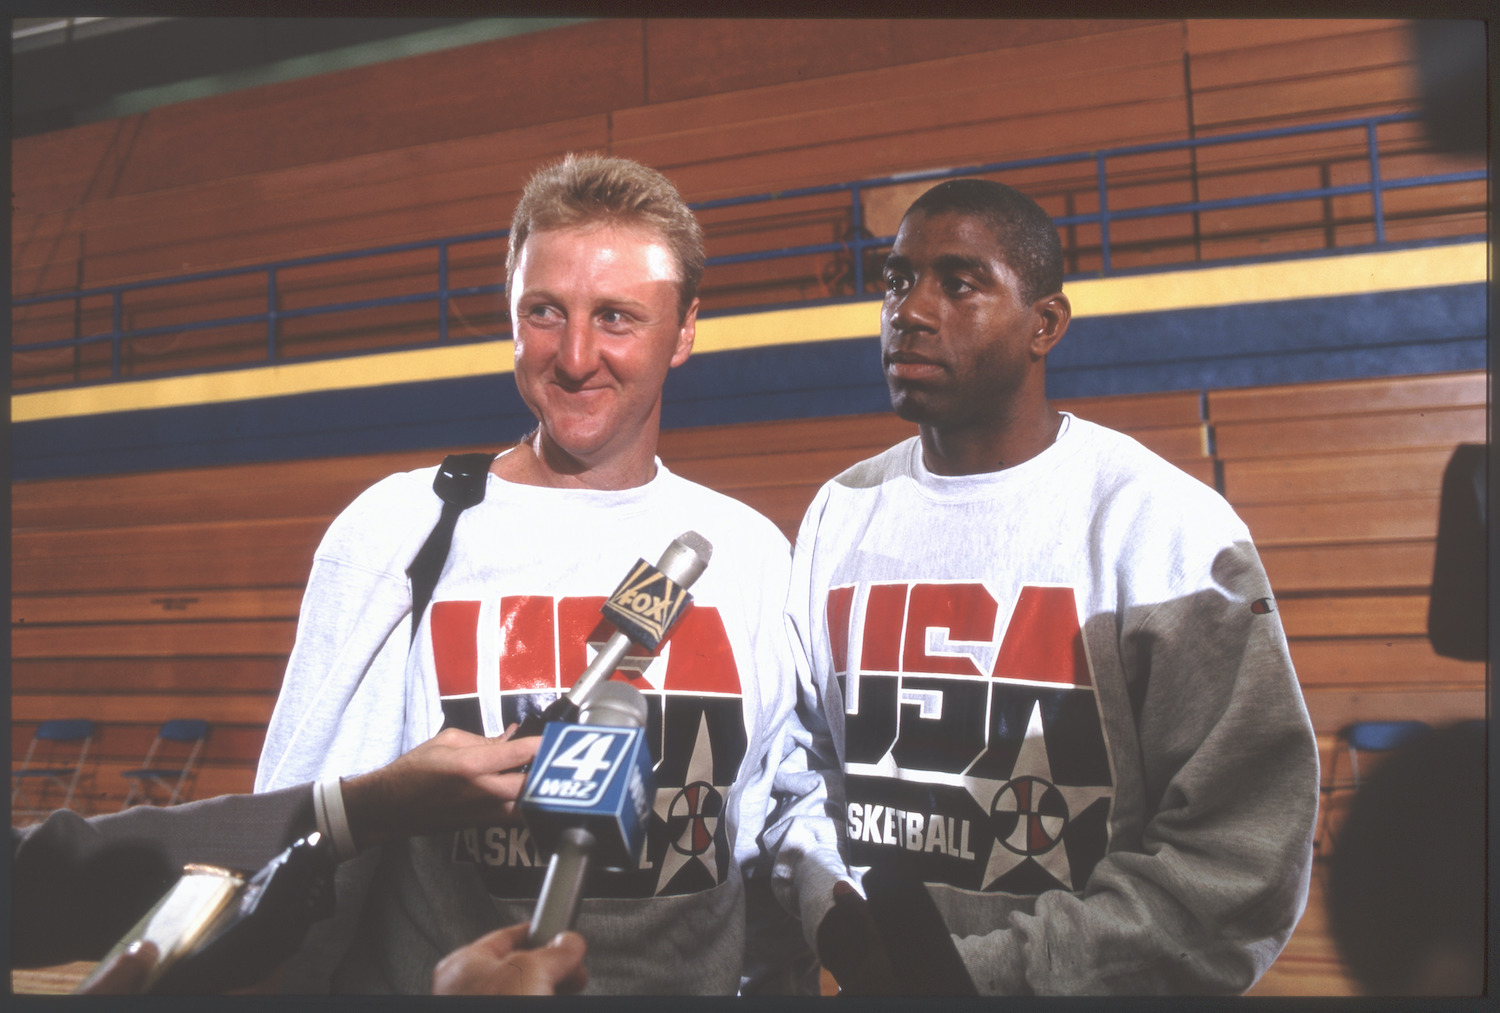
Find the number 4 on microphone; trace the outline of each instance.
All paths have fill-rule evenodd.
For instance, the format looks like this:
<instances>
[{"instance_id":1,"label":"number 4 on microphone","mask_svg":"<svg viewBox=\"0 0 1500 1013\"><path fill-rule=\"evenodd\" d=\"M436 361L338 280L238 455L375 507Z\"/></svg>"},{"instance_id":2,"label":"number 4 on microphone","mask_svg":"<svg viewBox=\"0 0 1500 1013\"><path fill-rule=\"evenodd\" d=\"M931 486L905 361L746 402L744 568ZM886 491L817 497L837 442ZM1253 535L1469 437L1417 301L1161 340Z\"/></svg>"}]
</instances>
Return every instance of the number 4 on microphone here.
<instances>
[{"instance_id":1,"label":"number 4 on microphone","mask_svg":"<svg viewBox=\"0 0 1500 1013\"><path fill-rule=\"evenodd\" d=\"M588 729L572 736L562 753L551 760L546 769L550 775L554 769L571 770L571 787L560 787L564 782L554 778L551 791L569 794L578 793L593 793L601 785L596 775L618 763L624 738L620 735ZM539 793L550 793L546 785L538 787ZM610 757L613 746L616 756Z\"/></svg>"},{"instance_id":2,"label":"number 4 on microphone","mask_svg":"<svg viewBox=\"0 0 1500 1013\"><path fill-rule=\"evenodd\" d=\"M565 826L581 826L598 838L601 863L610 867L632 867L649 817L649 793L646 787L651 775L651 759L643 730L637 727L552 723L545 727L536 759L520 798L521 812L543 854L551 853L558 835Z\"/></svg>"}]
</instances>

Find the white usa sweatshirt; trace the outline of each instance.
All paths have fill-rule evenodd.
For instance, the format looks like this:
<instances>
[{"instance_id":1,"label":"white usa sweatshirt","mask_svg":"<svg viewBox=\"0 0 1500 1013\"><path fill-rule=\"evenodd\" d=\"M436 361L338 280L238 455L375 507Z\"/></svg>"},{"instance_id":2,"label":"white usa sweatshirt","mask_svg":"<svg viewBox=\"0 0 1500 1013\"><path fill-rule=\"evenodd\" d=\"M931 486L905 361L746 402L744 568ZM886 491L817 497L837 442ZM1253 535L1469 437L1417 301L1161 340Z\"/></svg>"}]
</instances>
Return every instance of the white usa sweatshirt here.
<instances>
[{"instance_id":1,"label":"white usa sweatshirt","mask_svg":"<svg viewBox=\"0 0 1500 1013\"><path fill-rule=\"evenodd\" d=\"M917 438L851 468L823 487L806 515L796 543L789 610L808 663L799 726L808 767L842 768L845 783L829 778L831 808L842 810L851 866L902 865L924 880L982 994L1233 993L1247 989L1279 953L1305 905L1318 791L1317 749L1267 580L1245 526L1218 494L1122 435L1068 415L1056 443L1032 460L994 473L948 478L926 470ZM781 869L775 882L792 889L796 870Z\"/></svg>"},{"instance_id":2,"label":"white usa sweatshirt","mask_svg":"<svg viewBox=\"0 0 1500 1013\"><path fill-rule=\"evenodd\" d=\"M785 724L795 704L795 677L783 609L790 554L786 540L768 520L738 502L678 477L657 462L657 476L643 487L620 491L562 490L514 484L489 475L485 500L460 514L449 555L414 640L410 640L408 565L439 516L431 469L390 476L364 493L334 521L316 554L287 674L269 727L257 777L257 791L374 769L429 738L466 708L490 736L568 687L606 634L598 608L640 557L652 562L682 532L695 529L713 544L712 562L692 589L694 604L654 658L628 662L653 712L648 727L656 769L655 811L640 869L595 879L577 926L589 941L590 993L733 993L739 985L746 943L744 877L771 860L759 836L770 811L800 812L801 801L776 784ZM355 862L340 899L342 924L292 981L336 991L426 992L437 959L486 931L529 918L546 864L523 827L492 827L395 843ZM826 828L817 843L788 859L809 867L804 880L825 893L844 868Z\"/></svg>"}]
</instances>

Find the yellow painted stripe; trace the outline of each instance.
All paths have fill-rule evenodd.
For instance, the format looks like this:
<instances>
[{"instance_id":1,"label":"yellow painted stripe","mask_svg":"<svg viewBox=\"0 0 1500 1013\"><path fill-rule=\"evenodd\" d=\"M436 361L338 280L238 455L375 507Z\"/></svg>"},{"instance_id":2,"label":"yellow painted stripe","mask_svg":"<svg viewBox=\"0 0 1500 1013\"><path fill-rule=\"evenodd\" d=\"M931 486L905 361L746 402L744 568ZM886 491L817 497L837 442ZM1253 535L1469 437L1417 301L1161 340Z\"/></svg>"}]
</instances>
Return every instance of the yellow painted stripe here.
<instances>
[{"instance_id":1,"label":"yellow painted stripe","mask_svg":"<svg viewBox=\"0 0 1500 1013\"><path fill-rule=\"evenodd\" d=\"M450 347L420 349L319 361L13 395L11 420L19 422L125 411L249 400L313 392L506 373L514 370L513 346L508 340ZM879 302L762 312L706 319L697 324L695 353L875 335L879 330Z\"/></svg>"},{"instance_id":2,"label":"yellow painted stripe","mask_svg":"<svg viewBox=\"0 0 1500 1013\"><path fill-rule=\"evenodd\" d=\"M1488 281L1488 244L1477 242L1459 245L1271 263L1239 265L1117 278L1070 281L1066 287L1076 317L1115 315L1387 292Z\"/></svg>"},{"instance_id":3,"label":"yellow painted stripe","mask_svg":"<svg viewBox=\"0 0 1500 1013\"><path fill-rule=\"evenodd\" d=\"M1477 242L1459 245L1282 262L1175 271L1121 278L1073 280L1066 287L1078 318L1385 292L1488 281L1488 245ZM19 422L133 410L260 399L295 394L513 372L513 350L508 340L477 344L374 354L327 361L290 364L14 395L11 400L13 421ZM879 301L746 313L700 320L694 350L699 353L874 336L879 332Z\"/></svg>"},{"instance_id":4,"label":"yellow painted stripe","mask_svg":"<svg viewBox=\"0 0 1500 1013\"><path fill-rule=\"evenodd\" d=\"M880 301L870 301L840 305L790 309L711 318L698 321L694 352L709 352L765 346L875 336L880 331Z\"/></svg>"},{"instance_id":5,"label":"yellow painted stripe","mask_svg":"<svg viewBox=\"0 0 1500 1013\"><path fill-rule=\"evenodd\" d=\"M388 384L457 378L513 371L513 350L509 340L466 345L421 349L326 360L14 395L11 400L13 422L124 411L259 399L318 391L361 388Z\"/></svg>"}]
</instances>

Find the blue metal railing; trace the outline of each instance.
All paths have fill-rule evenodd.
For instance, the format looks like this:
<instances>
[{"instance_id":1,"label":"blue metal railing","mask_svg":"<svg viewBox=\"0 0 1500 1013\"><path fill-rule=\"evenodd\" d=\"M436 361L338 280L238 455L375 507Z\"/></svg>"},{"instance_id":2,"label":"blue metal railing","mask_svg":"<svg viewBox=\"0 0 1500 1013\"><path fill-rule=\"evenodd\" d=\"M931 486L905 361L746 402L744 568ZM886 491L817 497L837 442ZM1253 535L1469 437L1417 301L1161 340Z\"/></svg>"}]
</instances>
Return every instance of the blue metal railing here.
<instances>
[{"instance_id":1,"label":"blue metal railing","mask_svg":"<svg viewBox=\"0 0 1500 1013\"><path fill-rule=\"evenodd\" d=\"M1378 127L1418 119L1412 114L1388 115L982 164L958 168L904 173L867 179L693 203L696 212L846 192L849 196L850 235L843 240L710 257L709 267L827 253L852 259L854 298L866 294L865 252L890 246L894 236L871 236L865 228L864 196L867 191L887 186L1077 163L1095 163L1098 211L1055 216L1057 226L1098 225L1101 275L1113 271L1111 223L1127 220L1217 211L1271 204L1369 194L1376 244L1386 243L1385 191L1486 180L1485 170L1450 172L1388 180L1381 174ZM38 342L13 341L13 353L111 343L110 381L121 379L121 348L125 340L259 323L266 327L266 362L278 361L280 324L287 320L408 304L437 302L438 342L448 342L450 309L455 298L503 293L504 284L450 287L450 252L454 247L506 238L508 229L419 241L16 299L14 309L72 300L80 311L84 300L110 298L111 329L107 332ZM1126 208L1113 207L1109 199L1109 162L1136 156L1359 128L1365 133L1369 181L1263 194ZM437 289L430 291L282 309L279 280L289 270L422 250L436 251ZM266 312L129 329L123 325L126 294L258 273L266 276Z\"/></svg>"}]
</instances>

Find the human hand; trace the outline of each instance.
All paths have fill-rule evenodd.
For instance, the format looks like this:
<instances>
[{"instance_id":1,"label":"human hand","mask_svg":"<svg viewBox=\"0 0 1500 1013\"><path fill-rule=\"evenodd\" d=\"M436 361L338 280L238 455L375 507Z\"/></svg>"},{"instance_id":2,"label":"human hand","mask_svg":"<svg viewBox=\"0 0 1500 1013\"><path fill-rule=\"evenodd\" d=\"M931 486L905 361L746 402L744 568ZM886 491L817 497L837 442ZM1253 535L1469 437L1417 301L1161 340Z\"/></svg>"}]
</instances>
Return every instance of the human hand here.
<instances>
[{"instance_id":1,"label":"human hand","mask_svg":"<svg viewBox=\"0 0 1500 1013\"><path fill-rule=\"evenodd\" d=\"M457 995L532 995L577 994L587 985L587 972L583 962L586 950L584 939L574 931L561 933L545 946L530 950L522 949L529 927L526 922L486 934L444 957L434 969L432 990L434 994Z\"/></svg>"},{"instance_id":2,"label":"human hand","mask_svg":"<svg viewBox=\"0 0 1500 1013\"><path fill-rule=\"evenodd\" d=\"M841 881L832 888L834 905L824 917L817 930L818 959L833 976L843 995L883 995L900 994L893 970L893 961L882 941L868 904L848 881Z\"/></svg>"},{"instance_id":3,"label":"human hand","mask_svg":"<svg viewBox=\"0 0 1500 1013\"><path fill-rule=\"evenodd\" d=\"M359 849L400 837L446 832L516 820L515 804L527 776L515 770L535 757L539 738L512 739L506 736L490 738L449 727L384 767L342 781L343 800L351 833Z\"/></svg>"}]
</instances>

